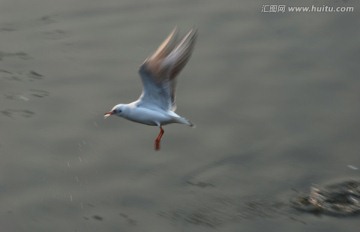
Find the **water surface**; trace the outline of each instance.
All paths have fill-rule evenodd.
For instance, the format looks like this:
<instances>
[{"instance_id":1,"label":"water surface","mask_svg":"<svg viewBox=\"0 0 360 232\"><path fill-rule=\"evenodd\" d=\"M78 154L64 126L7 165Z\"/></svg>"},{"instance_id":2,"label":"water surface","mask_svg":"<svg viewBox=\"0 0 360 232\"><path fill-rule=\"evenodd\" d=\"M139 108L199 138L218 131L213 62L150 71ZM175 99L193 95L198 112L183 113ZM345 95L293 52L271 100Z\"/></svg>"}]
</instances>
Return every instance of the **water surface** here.
<instances>
[{"instance_id":1,"label":"water surface","mask_svg":"<svg viewBox=\"0 0 360 232\"><path fill-rule=\"evenodd\" d=\"M289 200L300 191L307 191L311 185L359 177L360 101L359 63L360 57L359 43L360 37L359 4L355 1L315 1L319 4L355 6L355 13L260 13L263 4L286 4L303 5L315 3L304 1L164 1L96 1L2 0L0 4L0 155L0 226L3 231L263 231L357 231L360 225L358 217L341 218L300 213L289 207ZM177 95L178 113L190 119L197 125L196 130L180 125L167 125L160 152L153 151L153 142L159 129L114 118L103 120L103 113L119 102L130 102L139 96L142 87L136 69L176 25L184 32L194 26L199 30L198 42L191 60L179 77Z\"/></svg>"}]
</instances>

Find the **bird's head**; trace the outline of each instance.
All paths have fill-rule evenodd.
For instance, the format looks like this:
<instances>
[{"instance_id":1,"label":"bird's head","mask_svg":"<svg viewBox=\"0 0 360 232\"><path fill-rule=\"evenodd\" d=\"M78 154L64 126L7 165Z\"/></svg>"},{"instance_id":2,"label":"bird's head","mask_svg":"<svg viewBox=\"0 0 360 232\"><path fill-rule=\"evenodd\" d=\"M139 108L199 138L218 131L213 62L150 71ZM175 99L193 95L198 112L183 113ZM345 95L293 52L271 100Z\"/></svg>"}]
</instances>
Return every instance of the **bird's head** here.
<instances>
[{"instance_id":1,"label":"bird's head","mask_svg":"<svg viewBox=\"0 0 360 232\"><path fill-rule=\"evenodd\" d=\"M105 113L104 116L105 119L112 115L116 115L120 117L122 117L126 106L123 104L119 104L115 106L114 106L110 111Z\"/></svg>"}]
</instances>

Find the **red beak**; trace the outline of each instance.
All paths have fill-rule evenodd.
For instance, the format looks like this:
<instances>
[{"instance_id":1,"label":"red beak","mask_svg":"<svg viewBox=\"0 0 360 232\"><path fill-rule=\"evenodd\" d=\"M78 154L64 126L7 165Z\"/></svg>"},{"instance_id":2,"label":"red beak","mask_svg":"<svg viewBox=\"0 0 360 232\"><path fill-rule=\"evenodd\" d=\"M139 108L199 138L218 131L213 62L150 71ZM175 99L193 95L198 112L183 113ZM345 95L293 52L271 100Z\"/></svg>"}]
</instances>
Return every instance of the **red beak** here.
<instances>
[{"instance_id":1,"label":"red beak","mask_svg":"<svg viewBox=\"0 0 360 232\"><path fill-rule=\"evenodd\" d=\"M106 119L107 118L113 114L113 112L108 112L104 114L104 118Z\"/></svg>"}]
</instances>

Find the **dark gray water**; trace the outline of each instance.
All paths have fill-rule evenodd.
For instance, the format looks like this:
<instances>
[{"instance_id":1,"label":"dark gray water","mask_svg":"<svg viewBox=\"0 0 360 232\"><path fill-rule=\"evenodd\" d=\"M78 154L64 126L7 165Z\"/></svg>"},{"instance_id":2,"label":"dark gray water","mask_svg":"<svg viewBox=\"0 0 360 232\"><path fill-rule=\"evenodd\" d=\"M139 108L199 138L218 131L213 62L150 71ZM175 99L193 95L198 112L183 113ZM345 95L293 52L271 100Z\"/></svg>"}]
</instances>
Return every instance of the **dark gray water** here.
<instances>
[{"instance_id":1,"label":"dark gray water","mask_svg":"<svg viewBox=\"0 0 360 232\"><path fill-rule=\"evenodd\" d=\"M320 216L298 212L289 206L290 199L300 191L306 191L313 185L336 180L358 178L360 165L360 111L359 46L360 36L359 1L237 1L233 0L217 1L131 1L107 0L101 1L79 0L0 0L0 159L0 231L87 231L346 231L358 231L360 224L359 217L339 218L324 215ZM103 120L103 114L117 103L132 101L140 95L141 87L136 68L160 43L176 24L184 32L193 26L198 28L199 36L193 57L180 76L178 86L178 113L190 119L198 126L194 129L178 125L166 126L161 151L155 152L152 145L159 129L114 118ZM260 13L264 4L355 6L353 13Z\"/></svg>"}]
</instances>

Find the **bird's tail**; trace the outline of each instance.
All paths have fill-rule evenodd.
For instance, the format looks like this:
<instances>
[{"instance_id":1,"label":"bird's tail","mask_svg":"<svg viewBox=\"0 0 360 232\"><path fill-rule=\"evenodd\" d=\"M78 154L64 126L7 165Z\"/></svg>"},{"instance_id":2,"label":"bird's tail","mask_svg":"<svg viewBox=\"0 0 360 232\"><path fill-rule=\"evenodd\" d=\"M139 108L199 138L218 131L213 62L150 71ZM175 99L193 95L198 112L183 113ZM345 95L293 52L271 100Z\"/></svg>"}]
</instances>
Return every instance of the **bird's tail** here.
<instances>
[{"instance_id":1,"label":"bird's tail","mask_svg":"<svg viewBox=\"0 0 360 232\"><path fill-rule=\"evenodd\" d=\"M177 122L183 124L187 125L191 127L195 128L195 124L194 124L189 120L183 117L179 117L178 119L177 117Z\"/></svg>"}]
</instances>

